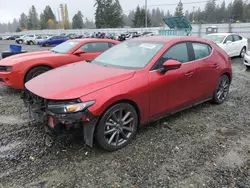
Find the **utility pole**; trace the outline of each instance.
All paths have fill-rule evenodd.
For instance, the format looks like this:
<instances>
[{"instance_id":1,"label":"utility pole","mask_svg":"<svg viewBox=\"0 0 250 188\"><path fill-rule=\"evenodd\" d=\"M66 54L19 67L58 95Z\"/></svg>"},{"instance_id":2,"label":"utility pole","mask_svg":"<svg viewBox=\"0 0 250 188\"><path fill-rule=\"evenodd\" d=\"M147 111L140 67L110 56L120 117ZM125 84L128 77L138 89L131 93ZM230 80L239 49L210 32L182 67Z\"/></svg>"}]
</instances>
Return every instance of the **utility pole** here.
<instances>
[{"instance_id":1,"label":"utility pole","mask_svg":"<svg viewBox=\"0 0 250 188\"><path fill-rule=\"evenodd\" d=\"M147 21L148 23L147 15L148 11L147 13L147 0L145 0L145 27L147 28L148 24Z\"/></svg>"},{"instance_id":2,"label":"utility pole","mask_svg":"<svg viewBox=\"0 0 250 188\"><path fill-rule=\"evenodd\" d=\"M195 16L194 11L195 13L195 6L193 6L193 18L192 22L194 22L194 18Z\"/></svg>"},{"instance_id":3,"label":"utility pole","mask_svg":"<svg viewBox=\"0 0 250 188\"><path fill-rule=\"evenodd\" d=\"M58 17L58 21L60 29L61 29L60 24L61 26L60 13L60 7L57 8Z\"/></svg>"},{"instance_id":4,"label":"utility pole","mask_svg":"<svg viewBox=\"0 0 250 188\"><path fill-rule=\"evenodd\" d=\"M62 27L64 30L64 23L65 19L64 12L64 5L62 4L60 4L61 13Z\"/></svg>"}]
</instances>

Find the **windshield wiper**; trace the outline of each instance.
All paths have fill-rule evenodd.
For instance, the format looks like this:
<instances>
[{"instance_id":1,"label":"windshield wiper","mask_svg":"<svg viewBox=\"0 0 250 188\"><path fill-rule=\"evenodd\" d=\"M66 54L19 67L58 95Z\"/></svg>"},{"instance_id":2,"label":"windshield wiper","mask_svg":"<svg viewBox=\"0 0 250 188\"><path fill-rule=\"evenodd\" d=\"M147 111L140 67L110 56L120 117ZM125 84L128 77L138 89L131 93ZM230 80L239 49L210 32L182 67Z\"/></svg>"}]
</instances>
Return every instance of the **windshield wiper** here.
<instances>
[{"instance_id":1,"label":"windshield wiper","mask_svg":"<svg viewBox=\"0 0 250 188\"><path fill-rule=\"evenodd\" d=\"M88 60L85 61L89 63L90 63L94 60L92 59Z\"/></svg>"},{"instance_id":2,"label":"windshield wiper","mask_svg":"<svg viewBox=\"0 0 250 188\"><path fill-rule=\"evenodd\" d=\"M54 50L49 50L52 52L58 54L56 53L60 53Z\"/></svg>"}]
</instances>

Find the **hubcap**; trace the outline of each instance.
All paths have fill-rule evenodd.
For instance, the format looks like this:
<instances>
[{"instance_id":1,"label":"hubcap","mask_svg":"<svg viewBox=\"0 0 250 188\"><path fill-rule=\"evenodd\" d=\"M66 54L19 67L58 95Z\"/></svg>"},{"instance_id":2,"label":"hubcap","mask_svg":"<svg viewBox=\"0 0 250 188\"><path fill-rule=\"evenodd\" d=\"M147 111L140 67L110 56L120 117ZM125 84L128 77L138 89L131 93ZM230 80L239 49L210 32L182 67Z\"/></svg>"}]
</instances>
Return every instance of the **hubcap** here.
<instances>
[{"instance_id":1,"label":"hubcap","mask_svg":"<svg viewBox=\"0 0 250 188\"><path fill-rule=\"evenodd\" d=\"M245 57L244 56L246 52L245 47L243 50L242 48L241 57Z\"/></svg>"},{"instance_id":2,"label":"hubcap","mask_svg":"<svg viewBox=\"0 0 250 188\"><path fill-rule=\"evenodd\" d=\"M134 117L132 112L128 110L124 109L118 109L110 115L105 124L105 128L104 133L105 138L108 144L114 146L119 146L123 144L128 141L128 140L131 136L135 128L135 117Z\"/></svg>"},{"instance_id":3,"label":"hubcap","mask_svg":"<svg viewBox=\"0 0 250 188\"><path fill-rule=\"evenodd\" d=\"M226 98L228 94L229 90L229 80L225 78L221 80L219 86L217 90L217 97L219 101L224 101Z\"/></svg>"}]
</instances>

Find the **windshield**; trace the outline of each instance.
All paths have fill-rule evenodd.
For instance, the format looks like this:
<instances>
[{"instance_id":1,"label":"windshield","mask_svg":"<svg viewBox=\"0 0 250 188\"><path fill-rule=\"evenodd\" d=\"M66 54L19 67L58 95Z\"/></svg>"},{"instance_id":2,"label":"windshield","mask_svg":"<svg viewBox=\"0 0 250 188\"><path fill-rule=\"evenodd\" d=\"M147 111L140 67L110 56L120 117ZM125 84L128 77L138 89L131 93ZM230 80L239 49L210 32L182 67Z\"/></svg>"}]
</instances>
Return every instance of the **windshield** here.
<instances>
[{"instance_id":1,"label":"windshield","mask_svg":"<svg viewBox=\"0 0 250 188\"><path fill-rule=\"evenodd\" d=\"M222 43L225 37L225 35L205 35L203 38L207 40L213 41L214 42L218 44L218 43Z\"/></svg>"},{"instance_id":2,"label":"windshield","mask_svg":"<svg viewBox=\"0 0 250 188\"><path fill-rule=\"evenodd\" d=\"M94 59L93 63L100 64L106 66L111 66L129 69L139 69L145 67L158 52L164 45L164 43L147 42L143 41L127 41L122 43L121 43L111 48L96 58Z\"/></svg>"},{"instance_id":3,"label":"windshield","mask_svg":"<svg viewBox=\"0 0 250 188\"><path fill-rule=\"evenodd\" d=\"M74 41L70 40L71 41L67 41L58 45L50 50L51 51L55 53L59 53L64 54L68 53L71 49L78 45L79 43L78 41Z\"/></svg>"}]
</instances>

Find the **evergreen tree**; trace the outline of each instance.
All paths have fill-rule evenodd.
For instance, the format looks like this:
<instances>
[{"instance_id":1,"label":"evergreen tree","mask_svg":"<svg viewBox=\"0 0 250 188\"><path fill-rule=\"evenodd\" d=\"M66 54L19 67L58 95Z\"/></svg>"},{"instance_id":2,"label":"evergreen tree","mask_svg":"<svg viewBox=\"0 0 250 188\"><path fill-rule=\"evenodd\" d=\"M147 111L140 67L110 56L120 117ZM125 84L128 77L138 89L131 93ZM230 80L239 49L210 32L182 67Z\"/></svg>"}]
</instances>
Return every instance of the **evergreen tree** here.
<instances>
[{"instance_id":1,"label":"evergreen tree","mask_svg":"<svg viewBox=\"0 0 250 188\"><path fill-rule=\"evenodd\" d=\"M208 1L205 7L205 11L206 21L209 23L216 23L217 18L216 17L216 13L215 15L216 11L216 5L215 0L208 0Z\"/></svg>"},{"instance_id":2,"label":"evergreen tree","mask_svg":"<svg viewBox=\"0 0 250 188\"><path fill-rule=\"evenodd\" d=\"M135 15L135 11L133 10L132 12L131 10L128 16L128 21L129 19L128 23L128 26L132 26L133 24L133 20Z\"/></svg>"},{"instance_id":3,"label":"evergreen tree","mask_svg":"<svg viewBox=\"0 0 250 188\"><path fill-rule=\"evenodd\" d=\"M67 5L66 3L64 6L64 29L70 29L69 17Z\"/></svg>"},{"instance_id":4,"label":"evergreen tree","mask_svg":"<svg viewBox=\"0 0 250 188\"><path fill-rule=\"evenodd\" d=\"M169 10L168 9L166 16L165 17L167 18L172 17L172 16Z\"/></svg>"},{"instance_id":5,"label":"evergreen tree","mask_svg":"<svg viewBox=\"0 0 250 188\"><path fill-rule=\"evenodd\" d=\"M141 8L138 6L140 5L138 5L135 12L133 22L133 27L137 28L135 27L141 27L142 26L141 19Z\"/></svg>"},{"instance_id":6,"label":"evergreen tree","mask_svg":"<svg viewBox=\"0 0 250 188\"><path fill-rule=\"evenodd\" d=\"M138 5L135 12L133 22L133 27L145 27L145 16L146 18L145 12L146 14L145 9L139 7L139 5ZM150 13L148 10L147 15L147 24L150 28L151 24Z\"/></svg>"},{"instance_id":7,"label":"evergreen tree","mask_svg":"<svg viewBox=\"0 0 250 188\"><path fill-rule=\"evenodd\" d=\"M226 15L226 8L225 1L223 1L220 6L221 7L217 8L217 21L218 23L225 22L227 20Z\"/></svg>"},{"instance_id":8,"label":"evergreen tree","mask_svg":"<svg viewBox=\"0 0 250 188\"><path fill-rule=\"evenodd\" d=\"M113 19L113 22L110 22L113 23L108 26L113 28L122 27L124 25L123 20L123 11L121 6L119 0L114 0L113 4L111 6L111 10L109 10L113 13L111 14L110 15L110 19ZM112 10L113 8L113 12Z\"/></svg>"},{"instance_id":9,"label":"evergreen tree","mask_svg":"<svg viewBox=\"0 0 250 188\"><path fill-rule=\"evenodd\" d=\"M51 28L51 29L56 27L55 22L56 24L56 19L54 14L51 8L49 7L51 6L46 6L44 10L40 15L40 29L47 29Z\"/></svg>"},{"instance_id":10,"label":"evergreen tree","mask_svg":"<svg viewBox=\"0 0 250 188\"><path fill-rule=\"evenodd\" d=\"M78 13L74 15L73 19L72 20L72 29L82 29L84 26L83 20L83 16L81 12L82 11L78 11Z\"/></svg>"},{"instance_id":11,"label":"evergreen tree","mask_svg":"<svg viewBox=\"0 0 250 188\"><path fill-rule=\"evenodd\" d=\"M15 32L21 32L21 31L20 27L18 27Z\"/></svg>"},{"instance_id":12,"label":"evergreen tree","mask_svg":"<svg viewBox=\"0 0 250 188\"><path fill-rule=\"evenodd\" d=\"M165 23L164 24L163 19L165 16L163 11L158 8L160 7L158 7L155 9L156 8L152 9L150 16L151 26L154 27L159 27L164 25Z\"/></svg>"},{"instance_id":13,"label":"evergreen tree","mask_svg":"<svg viewBox=\"0 0 250 188\"><path fill-rule=\"evenodd\" d=\"M84 24L85 28L91 29L95 29L96 27L94 22L89 20L87 19L89 18L86 18Z\"/></svg>"},{"instance_id":14,"label":"evergreen tree","mask_svg":"<svg viewBox=\"0 0 250 188\"><path fill-rule=\"evenodd\" d=\"M226 14L227 22L232 22L233 21L232 18L233 20L232 15L232 11L233 7L232 3L229 3L227 7Z\"/></svg>"},{"instance_id":15,"label":"evergreen tree","mask_svg":"<svg viewBox=\"0 0 250 188\"><path fill-rule=\"evenodd\" d=\"M181 1L180 0L176 8L174 15L177 16L183 16L183 5Z\"/></svg>"},{"instance_id":16,"label":"evergreen tree","mask_svg":"<svg viewBox=\"0 0 250 188\"><path fill-rule=\"evenodd\" d=\"M146 12L144 8L142 10L141 8L140 16L140 20L141 26L139 27L145 27L146 19L145 21L146 16ZM149 11L147 13L147 26L150 27L151 25L151 15Z\"/></svg>"},{"instance_id":17,"label":"evergreen tree","mask_svg":"<svg viewBox=\"0 0 250 188\"><path fill-rule=\"evenodd\" d=\"M189 18L189 11L187 9L185 12L185 16L188 20Z\"/></svg>"},{"instance_id":18,"label":"evergreen tree","mask_svg":"<svg viewBox=\"0 0 250 188\"><path fill-rule=\"evenodd\" d=\"M27 29L28 22L28 18L25 13L22 13L20 17L19 22L20 27L22 30Z\"/></svg>"},{"instance_id":19,"label":"evergreen tree","mask_svg":"<svg viewBox=\"0 0 250 188\"><path fill-rule=\"evenodd\" d=\"M29 9L28 19L28 23L27 25L28 29L37 29L39 25L38 15L35 7L34 6L33 4L30 10Z\"/></svg>"},{"instance_id":20,"label":"evergreen tree","mask_svg":"<svg viewBox=\"0 0 250 188\"><path fill-rule=\"evenodd\" d=\"M95 19L95 24L97 28L104 28L105 26L105 0L96 0L96 2L94 6L95 8L96 6Z\"/></svg>"},{"instance_id":21,"label":"evergreen tree","mask_svg":"<svg viewBox=\"0 0 250 188\"><path fill-rule=\"evenodd\" d=\"M245 3L244 10L244 14L245 22L249 22L250 20L250 3L246 4Z\"/></svg>"},{"instance_id":22,"label":"evergreen tree","mask_svg":"<svg viewBox=\"0 0 250 188\"><path fill-rule=\"evenodd\" d=\"M243 1L241 0L234 0L232 8L232 18L234 22L239 21L241 21L242 23L243 19Z\"/></svg>"},{"instance_id":23,"label":"evergreen tree","mask_svg":"<svg viewBox=\"0 0 250 188\"><path fill-rule=\"evenodd\" d=\"M119 0L96 0L96 2L94 6L96 6L96 10L95 14L96 24L97 28L112 28L121 27L123 24L123 15L121 6Z\"/></svg>"}]
</instances>

